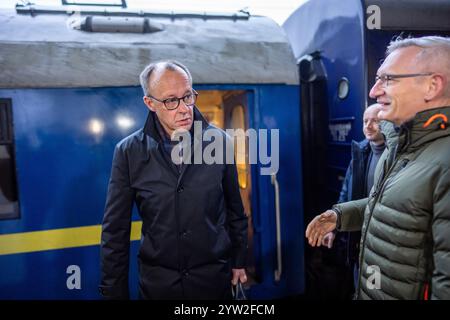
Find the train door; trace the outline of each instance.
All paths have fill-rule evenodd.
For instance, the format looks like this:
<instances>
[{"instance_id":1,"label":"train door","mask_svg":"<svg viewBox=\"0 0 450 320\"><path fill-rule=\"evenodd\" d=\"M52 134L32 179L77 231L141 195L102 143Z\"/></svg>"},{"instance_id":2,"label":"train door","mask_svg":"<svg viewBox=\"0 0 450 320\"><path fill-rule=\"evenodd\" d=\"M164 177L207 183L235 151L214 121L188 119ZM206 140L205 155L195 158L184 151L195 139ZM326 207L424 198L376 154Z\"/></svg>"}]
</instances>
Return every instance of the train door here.
<instances>
[{"instance_id":1,"label":"train door","mask_svg":"<svg viewBox=\"0 0 450 320\"><path fill-rule=\"evenodd\" d=\"M319 212L323 212L328 207L328 201L324 197L327 193L327 187L328 185L327 176L322 173L327 164L328 110L325 68L322 62L322 57L318 51L300 58L298 63L301 86L301 103L302 151L304 155L312 155L303 157L303 181L304 185L309 187L304 189L305 196L304 200L305 220L309 221Z\"/></svg>"},{"instance_id":2,"label":"train door","mask_svg":"<svg viewBox=\"0 0 450 320\"><path fill-rule=\"evenodd\" d=\"M298 142L299 132L298 114L289 107L298 104L298 86L290 86L279 85L239 90L199 90L197 106L210 123L224 129L241 129L246 133L245 138L234 132L235 142L235 155L237 166L240 191L245 211L249 219L248 230L248 242L247 269L248 281L244 286L250 299L271 299L295 295L303 292L303 273L302 220L300 181ZM255 146L250 138L253 134L258 135L258 156L267 151L272 161L278 151L282 164L272 175L262 174L261 167L268 165L262 161L256 164L250 159ZM267 146L262 147L261 135L267 134ZM279 131L279 140L271 134ZM280 105L289 106L284 108L273 107ZM278 146L278 141L283 143Z\"/></svg>"},{"instance_id":3,"label":"train door","mask_svg":"<svg viewBox=\"0 0 450 320\"><path fill-rule=\"evenodd\" d=\"M245 132L249 126L248 118L247 95L245 91L232 90L227 91L223 90L204 90L199 92L197 106L208 122L224 130L229 129L241 129ZM249 280L247 286L255 282L257 278L254 265L253 244L253 238L254 234L252 225L252 196L251 187L252 189L250 168L248 162L248 144L244 141L236 141L242 137L235 137L235 156L238 173L238 179L241 197L243 204L245 213L248 217L248 268L247 268Z\"/></svg>"},{"instance_id":4,"label":"train door","mask_svg":"<svg viewBox=\"0 0 450 320\"><path fill-rule=\"evenodd\" d=\"M248 248L247 261L248 265L247 270L249 280L247 286L254 284L257 280L256 272L254 264L253 243L254 235L252 217L252 203L251 205L252 196L251 187L252 189L251 179L251 175L248 158L248 145L245 140L235 142L235 155L240 192L243 203L245 213L248 218ZM225 126L228 129L241 130L245 131L249 128L248 121L248 105L246 93L237 91L229 94L225 96L223 106L224 106ZM242 137L236 137L236 139L242 139Z\"/></svg>"},{"instance_id":5,"label":"train door","mask_svg":"<svg viewBox=\"0 0 450 320\"><path fill-rule=\"evenodd\" d=\"M347 71L343 64L338 67L330 63L329 58L321 52L316 51L303 56L299 60L299 72L301 83L302 139L303 161L303 179L304 185L309 187L304 189L305 197L305 226L316 215L323 212L337 202L350 158L351 139L360 140L361 130L359 124L359 114L363 108L358 95L349 98L349 82L354 83L355 76L354 72ZM309 297L317 299L346 299L351 297L352 291L350 274L345 267L345 247L341 233L335 239L332 249L306 247L306 257L307 289Z\"/></svg>"}]
</instances>

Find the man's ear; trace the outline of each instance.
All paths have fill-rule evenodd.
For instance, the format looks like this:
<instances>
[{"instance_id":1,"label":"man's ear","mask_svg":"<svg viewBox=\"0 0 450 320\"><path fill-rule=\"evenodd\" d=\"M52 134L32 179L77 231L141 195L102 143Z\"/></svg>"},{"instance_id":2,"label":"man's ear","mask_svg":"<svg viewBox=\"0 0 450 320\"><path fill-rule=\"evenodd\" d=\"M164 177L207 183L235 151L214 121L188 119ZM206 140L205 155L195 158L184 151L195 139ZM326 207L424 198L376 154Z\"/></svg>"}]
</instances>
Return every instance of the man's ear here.
<instances>
[{"instance_id":1,"label":"man's ear","mask_svg":"<svg viewBox=\"0 0 450 320\"><path fill-rule=\"evenodd\" d=\"M447 84L447 80L443 75L439 74L433 74L431 77L430 81L428 83L428 88L425 94L424 99L427 102L439 97L443 96Z\"/></svg>"},{"instance_id":2,"label":"man's ear","mask_svg":"<svg viewBox=\"0 0 450 320\"><path fill-rule=\"evenodd\" d=\"M156 109L154 107L153 103L154 103L152 99L146 96L143 96L143 101L144 103L149 109L150 110L154 112L156 112Z\"/></svg>"}]
</instances>

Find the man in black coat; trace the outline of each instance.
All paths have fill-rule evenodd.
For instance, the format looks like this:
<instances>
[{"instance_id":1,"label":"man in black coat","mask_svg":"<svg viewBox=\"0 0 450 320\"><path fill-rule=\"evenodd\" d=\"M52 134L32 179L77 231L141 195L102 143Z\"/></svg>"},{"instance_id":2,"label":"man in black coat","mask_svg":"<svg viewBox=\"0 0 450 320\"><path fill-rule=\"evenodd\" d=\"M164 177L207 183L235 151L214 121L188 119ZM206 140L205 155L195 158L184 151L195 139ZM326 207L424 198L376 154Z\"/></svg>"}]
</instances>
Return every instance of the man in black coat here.
<instances>
[{"instance_id":1,"label":"man in black coat","mask_svg":"<svg viewBox=\"0 0 450 320\"><path fill-rule=\"evenodd\" d=\"M338 203L342 203L367 197L373 185L375 168L381 155L385 148L385 141L379 125L379 121L377 115L379 108L379 104L373 104L366 109L363 116L363 131L365 139L359 142L352 141L351 150L352 157L345 176ZM339 257L345 270L344 278L346 283L343 285L344 298L350 298L355 290L355 284L357 276L359 245L361 234L360 230L353 232L349 232L341 233L336 236ZM336 234L331 232L323 238L322 244L331 249Z\"/></svg>"},{"instance_id":2,"label":"man in black coat","mask_svg":"<svg viewBox=\"0 0 450 320\"><path fill-rule=\"evenodd\" d=\"M141 244L138 256L139 274L139 297L144 299L231 299L231 283L246 282L245 261L247 242L247 221L240 196L235 163L226 163L226 151L215 154L217 162L208 164L194 156L202 153L210 143L201 137L207 132L224 140L229 139L223 131L208 124L195 105L197 94L192 87L192 78L188 69L177 61L163 61L148 65L141 74L140 79L144 94L143 101L150 111L144 127L118 143L115 149L102 227L101 250L101 277L100 292L106 299L127 299L129 295L128 282L131 215L133 204L137 206L142 222ZM171 139L179 132L189 135L188 148L180 151L178 142Z\"/></svg>"}]
</instances>

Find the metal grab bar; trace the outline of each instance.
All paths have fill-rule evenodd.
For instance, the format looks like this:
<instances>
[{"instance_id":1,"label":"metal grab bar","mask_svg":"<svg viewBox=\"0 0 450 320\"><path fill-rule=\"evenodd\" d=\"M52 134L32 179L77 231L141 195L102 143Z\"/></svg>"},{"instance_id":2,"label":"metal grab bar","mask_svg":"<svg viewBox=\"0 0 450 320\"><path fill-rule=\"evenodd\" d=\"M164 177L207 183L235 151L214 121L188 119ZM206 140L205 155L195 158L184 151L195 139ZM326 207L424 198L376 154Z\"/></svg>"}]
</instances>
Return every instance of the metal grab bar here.
<instances>
[{"instance_id":1,"label":"metal grab bar","mask_svg":"<svg viewBox=\"0 0 450 320\"><path fill-rule=\"evenodd\" d=\"M274 272L275 281L278 282L280 281L282 273L282 263L281 240L281 218L279 194L279 186L278 182L276 178L276 174L272 174L271 177L271 182L273 186L274 184L275 194L275 200L276 222L276 230L277 252L277 268Z\"/></svg>"}]
</instances>

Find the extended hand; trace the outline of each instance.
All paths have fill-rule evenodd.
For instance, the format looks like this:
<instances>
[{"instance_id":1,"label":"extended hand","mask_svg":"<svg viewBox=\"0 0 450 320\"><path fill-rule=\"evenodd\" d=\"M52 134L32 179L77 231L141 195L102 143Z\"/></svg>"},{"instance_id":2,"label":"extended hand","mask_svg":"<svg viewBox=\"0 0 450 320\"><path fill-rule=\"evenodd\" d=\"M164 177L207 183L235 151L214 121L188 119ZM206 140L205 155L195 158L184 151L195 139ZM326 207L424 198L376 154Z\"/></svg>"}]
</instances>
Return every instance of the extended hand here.
<instances>
[{"instance_id":1,"label":"extended hand","mask_svg":"<svg viewBox=\"0 0 450 320\"><path fill-rule=\"evenodd\" d=\"M333 231L336 227L337 216L335 212L331 210L327 210L327 211L315 217L309 224L306 230L306 234L305 234L308 239L310 245L314 247L316 246L320 246L322 242L323 237L329 232Z\"/></svg>"}]
</instances>

